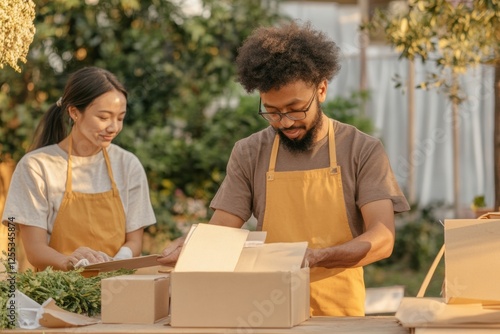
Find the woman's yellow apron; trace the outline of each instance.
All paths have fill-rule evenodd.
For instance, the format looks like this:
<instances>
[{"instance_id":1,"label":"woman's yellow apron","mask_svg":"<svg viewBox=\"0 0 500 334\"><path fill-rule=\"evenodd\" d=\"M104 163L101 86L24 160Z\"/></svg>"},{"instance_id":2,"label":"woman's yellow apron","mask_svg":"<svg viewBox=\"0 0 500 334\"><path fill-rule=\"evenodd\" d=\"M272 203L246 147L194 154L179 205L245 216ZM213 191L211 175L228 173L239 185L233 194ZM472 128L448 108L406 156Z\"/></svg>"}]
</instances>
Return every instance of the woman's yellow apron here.
<instances>
[{"instance_id":1,"label":"woman's yellow apron","mask_svg":"<svg viewBox=\"0 0 500 334\"><path fill-rule=\"evenodd\" d=\"M71 159L72 145L72 137L70 134L68 150L68 162L66 188L58 213L55 220L49 246L63 254L68 255L81 246L87 246L97 251L101 251L112 257L116 254L125 241L126 233L126 220L124 210L117 187L114 180L108 154L106 149L102 149L111 183L111 190L101 193L90 194L86 193L80 193L72 191L72 163Z\"/></svg>"},{"instance_id":2,"label":"woman's yellow apron","mask_svg":"<svg viewBox=\"0 0 500 334\"><path fill-rule=\"evenodd\" d=\"M310 248L323 248L345 243L353 238L348 222L343 193L340 166L337 166L336 157L335 138L332 121L329 121L329 143L330 166L326 168L303 171L276 172L275 169L280 137L276 135L272 150L269 169L266 175L266 204L262 230L267 231L266 242L289 242L308 241ZM311 315L344 316L364 316L365 290L363 276L363 271L361 267L347 269L341 268L330 269L315 267L310 270L310 289Z\"/></svg>"}]
</instances>

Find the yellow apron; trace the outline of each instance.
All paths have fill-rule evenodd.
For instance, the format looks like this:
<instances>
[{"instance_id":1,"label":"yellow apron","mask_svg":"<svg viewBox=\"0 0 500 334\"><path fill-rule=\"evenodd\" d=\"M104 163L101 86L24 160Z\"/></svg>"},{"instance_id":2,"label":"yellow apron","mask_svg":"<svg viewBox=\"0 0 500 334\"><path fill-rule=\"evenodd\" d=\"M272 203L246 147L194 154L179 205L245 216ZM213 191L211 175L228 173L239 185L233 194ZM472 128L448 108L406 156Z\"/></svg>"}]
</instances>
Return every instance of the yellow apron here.
<instances>
[{"instance_id":1,"label":"yellow apron","mask_svg":"<svg viewBox=\"0 0 500 334\"><path fill-rule=\"evenodd\" d=\"M266 204L262 230L267 231L266 242L289 242L308 241L310 248L323 248L344 243L353 239L347 217L342 187L340 168L336 161L335 137L332 122L329 120L329 144L330 167L326 168L303 171L296 171L276 172L275 169L280 137L276 135L272 150L269 169L266 175ZM362 267L346 269L342 268L329 269L316 267L311 269L310 276L311 315L342 316L364 316L365 291Z\"/></svg>"},{"instance_id":2,"label":"yellow apron","mask_svg":"<svg viewBox=\"0 0 500 334\"><path fill-rule=\"evenodd\" d=\"M126 221L124 209L113 176L108 154L105 148L102 149L111 183L111 190L101 193L90 194L86 193L80 193L72 191L72 164L71 160L72 144L72 137L70 134L68 150L68 162L66 188L58 213L55 219L49 246L63 254L68 255L81 246L87 246L97 251L101 251L113 257L125 242L126 232Z\"/></svg>"}]
</instances>

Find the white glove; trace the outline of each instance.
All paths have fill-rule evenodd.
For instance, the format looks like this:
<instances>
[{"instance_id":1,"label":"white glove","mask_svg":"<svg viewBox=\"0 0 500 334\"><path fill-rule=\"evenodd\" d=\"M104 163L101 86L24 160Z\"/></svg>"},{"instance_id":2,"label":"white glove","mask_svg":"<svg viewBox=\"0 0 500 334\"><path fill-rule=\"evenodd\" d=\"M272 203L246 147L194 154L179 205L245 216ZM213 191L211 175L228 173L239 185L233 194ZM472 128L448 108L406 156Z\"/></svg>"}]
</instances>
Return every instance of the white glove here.
<instances>
[{"instance_id":1,"label":"white glove","mask_svg":"<svg viewBox=\"0 0 500 334\"><path fill-rule=\"evenodd\" d=\"M84 258L84 259L79 260L74 266L75 269L82 267L84 267L90 265L90 264L89 260Z\"/></svg>"},{"instance_id":2,"label":"white glove","mask_svg":"<svg viewBox=\"0 0 500 334\"><path fill-rule=\"evenodd\" d=\"M128 247L124 246L122 246L113 258L113 260L119 260L132 258L133 256L132 250Z\"/></svg>"}]
</instances>

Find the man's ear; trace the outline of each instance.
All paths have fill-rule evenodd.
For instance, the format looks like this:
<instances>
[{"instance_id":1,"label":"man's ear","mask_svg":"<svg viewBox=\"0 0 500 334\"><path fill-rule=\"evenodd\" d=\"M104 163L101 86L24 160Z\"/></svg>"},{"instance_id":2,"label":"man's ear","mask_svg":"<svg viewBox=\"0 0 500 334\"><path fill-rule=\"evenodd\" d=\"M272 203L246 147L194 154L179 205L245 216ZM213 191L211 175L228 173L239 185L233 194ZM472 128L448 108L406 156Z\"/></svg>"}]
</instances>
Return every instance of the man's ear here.
<instances>
[{"instance_id":1,"label":"man's ear","mask_svg":"<svg viewBox=\"0 0 500 334\"><path fill-rule=\"evenodd\" d=\"M328 82L325 78L318 86L318 101L321 103L323 103L326 99L328 87Z\"/></svg>"}]
</instances>

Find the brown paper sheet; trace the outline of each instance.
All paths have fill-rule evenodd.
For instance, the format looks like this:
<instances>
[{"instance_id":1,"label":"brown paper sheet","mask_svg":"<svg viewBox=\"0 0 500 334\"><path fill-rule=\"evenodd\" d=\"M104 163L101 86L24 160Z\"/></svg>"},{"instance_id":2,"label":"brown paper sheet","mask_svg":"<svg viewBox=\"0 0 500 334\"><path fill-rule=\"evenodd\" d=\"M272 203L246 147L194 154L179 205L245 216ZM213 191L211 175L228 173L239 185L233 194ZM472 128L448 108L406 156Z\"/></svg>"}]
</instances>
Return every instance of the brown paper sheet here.
<instances>
[{"instance_id":1,"label":"brown paper sheet","mask_svg":"<svg viewBox=\"0 0 500 334\"><path fill-rule=\"evenodd\" d=\"M56 305L54 300L50 298L42 305L43 309L42 317L39 321L39 325L49 328L61 328L74 327L85 326L95 324L99 322L98 320L85 316L66 311L60 308Z\"/></svg>"},{"instance_id":2,"label":"brown paper sheet","mask_svg":"<svg viewBox=\"0 0 500 334\"><path fill-rule=\"evenodd\" d=\"M448 327L464 326L473 324L476 325L480 324L486 326L491 326L500 327L500 311L495 309L488 309L479 304L446 304L442 298L422 298L408 297L403 299L395 315L396 319L405 327L424 327L428 326L433 327L441 326Z\"/></svg>"},{"instance_id":3,"label":"brown paper sheet","mask_svg":"<svg viewBox=\"0 0 500 334\"><path fill-rule=\"evenodd\" d=\"M162 255L156 254L151 254L153 255L142 256L126 259L93 264L84 267L84 272L104 272L122 269L135 269L161 265L157 260Z\"/></svg>"}]
</instances>

